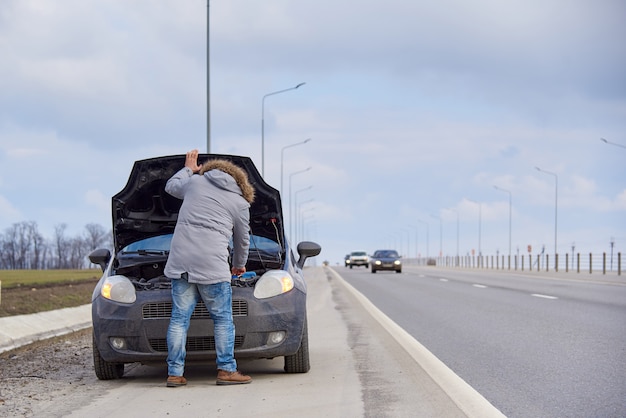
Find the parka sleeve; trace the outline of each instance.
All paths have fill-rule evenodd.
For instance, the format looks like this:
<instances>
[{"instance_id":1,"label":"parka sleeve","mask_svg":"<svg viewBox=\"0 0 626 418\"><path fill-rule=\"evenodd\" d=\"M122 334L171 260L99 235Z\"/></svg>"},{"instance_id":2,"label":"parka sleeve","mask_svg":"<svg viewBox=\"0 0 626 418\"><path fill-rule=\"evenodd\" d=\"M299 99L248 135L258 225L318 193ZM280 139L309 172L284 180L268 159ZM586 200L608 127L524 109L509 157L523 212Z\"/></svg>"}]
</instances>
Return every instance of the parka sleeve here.
<instances>
[{"instance_id":1,"label":"parka sleeve","mask_svg":"<svg viewBox=\"0 0 626 418\"><path fill-rule=\"evenodd\" d=\"M167 182L165 187L165 191L169 194L179 199L183 199L185 194L185 187L189 180L193 174L192 170L188 167L184 167L173 175Z\"/></svg>"},{"instance_id":2,"label":"parka sleeve","mask_svg":"<svg viewBox=\"0 0 626 418\"><path fill-rule=\"evenodd\" d=\"M250 239L249 216L249 206L247 206L239 211L239 216L234 219L233 230L233 259L232 261L233 267L245 267L248 257Z\"/></svg>"}]
</instances>

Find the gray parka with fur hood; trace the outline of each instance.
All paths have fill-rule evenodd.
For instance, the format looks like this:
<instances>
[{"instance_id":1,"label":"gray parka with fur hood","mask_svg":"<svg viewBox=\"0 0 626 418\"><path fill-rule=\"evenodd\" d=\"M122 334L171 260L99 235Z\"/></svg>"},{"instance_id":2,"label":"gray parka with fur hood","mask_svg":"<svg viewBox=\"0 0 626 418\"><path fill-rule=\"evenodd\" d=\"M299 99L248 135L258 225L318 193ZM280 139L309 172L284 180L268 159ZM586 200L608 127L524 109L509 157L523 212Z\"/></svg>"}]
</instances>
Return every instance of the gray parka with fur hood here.
<instances>
[{"instance_id":1,"label":"gray parka with fur hood","mask_svg":"<svg viewBox=\"0 0 626 418\"><path fill-rule=\"evenodd\" d=\"M164 272L167 277L178 279L184 273L188 273L189 283L210 284L232 280L228 258L228 243L233 237L233 255L232 262L234 267L244 267L247 261L249 245L249 209L254 197L254 190L244 170L227 160L210 160L203 164L198 174L194 174L190 168L184 167L168 180L164 191L177 198L183 199L174 232L169 256Z\"/></svg>"}]
</instances>

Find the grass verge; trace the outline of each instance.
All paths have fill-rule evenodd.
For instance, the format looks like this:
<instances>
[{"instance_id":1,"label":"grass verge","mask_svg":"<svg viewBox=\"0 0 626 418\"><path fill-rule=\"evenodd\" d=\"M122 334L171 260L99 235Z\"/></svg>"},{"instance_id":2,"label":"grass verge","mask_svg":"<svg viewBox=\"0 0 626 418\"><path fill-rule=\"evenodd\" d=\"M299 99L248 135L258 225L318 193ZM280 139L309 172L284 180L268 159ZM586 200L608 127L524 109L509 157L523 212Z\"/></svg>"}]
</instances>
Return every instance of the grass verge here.
<instances>
[{"instance_id":1,"label":"grass verge","mask_svg":"<svg viewBox=\"0 0 626 418\"><path fill-rule=\"evenodd\" d=\"M101 275L101 271L97 269L87 270L0 270L1 291L0 289L0 317L35 313L45 311L78 306L90 303L94 287Z\"/></svg>"}]
</instances>

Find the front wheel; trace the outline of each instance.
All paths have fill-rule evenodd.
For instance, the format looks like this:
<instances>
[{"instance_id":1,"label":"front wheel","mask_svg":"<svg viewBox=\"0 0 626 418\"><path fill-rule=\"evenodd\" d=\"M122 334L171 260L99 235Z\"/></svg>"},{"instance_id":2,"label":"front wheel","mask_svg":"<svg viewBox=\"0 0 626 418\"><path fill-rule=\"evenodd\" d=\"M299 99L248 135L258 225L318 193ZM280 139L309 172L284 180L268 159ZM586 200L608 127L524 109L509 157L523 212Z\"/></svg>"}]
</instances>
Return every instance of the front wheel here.
<instances>
[{"instance_id":1,"label":"front wheel","mask_svg":"<svg viewBox=\"0 0 626 418\"><path fill-rule=\"evenodd\" d=\"M93 355L94 365L95 374L99 380L110 380L122 378L124 373L124 363L114 363L105 361L101 356L96 344L96 339L94 334L92 340Z\"/></svg>"},{"instance_id":2,"label":"front wheel","mask_svg":"<svg viewBox=\"0 0 626 418\"><path fill-rule=\"evenodd\" d=\"M310 369L308 338L308 327L306 317L305 319L300 347L295 354L289 356L285 356L284 361L284 369L286 373L307 373Z\"/></svg>"}]
</instances>

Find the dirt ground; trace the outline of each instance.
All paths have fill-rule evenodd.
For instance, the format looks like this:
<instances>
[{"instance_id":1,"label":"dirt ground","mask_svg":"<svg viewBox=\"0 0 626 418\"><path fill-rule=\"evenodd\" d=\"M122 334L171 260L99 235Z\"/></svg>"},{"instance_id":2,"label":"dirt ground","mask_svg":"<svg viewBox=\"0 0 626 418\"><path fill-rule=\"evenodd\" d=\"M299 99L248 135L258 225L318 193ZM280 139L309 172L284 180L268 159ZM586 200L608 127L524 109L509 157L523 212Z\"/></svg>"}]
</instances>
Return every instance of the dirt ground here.
<instances>
[{"instance_id":1,"label":"dirt ground","mask_svg":"<svg viewBox=\"0 0 626 418\"><path fill-rule=\"evenodd\" d=\"M24 286L9 288L4 288L1 291L0 308L0 317L33 313L69 307L73 307L90 303L92 294L98 279L94 278L85 281L60 283L46 285Z\"/></svg>"},{"instance_id":2,"label":"dirt ground","mask_svg":"<svg viewBox=\"0 0 626 418\"><path fill-rule=\"evenodd\" d=\"M104 387L108 387L109 382L98 381L93 370L91 339L91 328L73 334L41 342L0 354L0 417L59 417L67 415L87 398L96 396Z\"/></svg>"}]
</instances>

